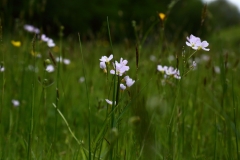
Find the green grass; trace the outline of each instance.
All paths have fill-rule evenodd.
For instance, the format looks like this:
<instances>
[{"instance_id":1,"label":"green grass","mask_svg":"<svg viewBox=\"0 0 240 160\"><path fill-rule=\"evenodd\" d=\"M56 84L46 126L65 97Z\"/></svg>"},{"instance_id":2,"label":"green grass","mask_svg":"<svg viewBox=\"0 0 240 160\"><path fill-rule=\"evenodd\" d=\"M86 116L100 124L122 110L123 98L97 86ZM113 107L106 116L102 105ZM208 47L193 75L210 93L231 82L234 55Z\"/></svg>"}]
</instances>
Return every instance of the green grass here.
<instances>
[{"instance_id":1,"label":"green grass","mask_svg":"<svg viewBox=\"0 0 240 160\"><path fill-rule=\"evenodd\" d=\"M170 60L168 56L178 57L180 71L186 73L188 69L183 62L182 54L180 49L169 44L164 52L158 44L143 45L139 53L139 63L137 69L136 64L135 46L126 47L122 44L117 45L109 43L102 45L94 41L80 44L77 34L71 42L60 38L56 42L58 49L49 49L45 44L38 40L35 41L35 52L41 54L41 59L31 55L33 34L20 33L2 37L0 52L0 60L6 70L0 73L0 94L1 100L0 105L0 159L91 159L152 159L239 159L239 103L240 83L238 57L237 53L233 52L234 48L228 48L227 52L214 41L210 41L210 52L199 51L192 56L198 63L197 68L191 71L180 80L172 79L165 81L161 73L156 70L158 64L177 67L177 59ZM99 67L99 60L104 54L108 56L113 53L114 59L118 61L121 57L128 60L130 69L127 74L137 82L127 91L119 92L119 103L112 108L105 101L108 97L111 101L117 91L117 77L110 75L106 75ZM53 73L46 72L44 64L48 58L51 62L49 51L56 57L60 55L71 60L70 65L57 64ZM23 44L19 47L15 47L11 44L11 40L20 40ZM185 46L185 61L193 51ZM20 106L15 108L11 102L13 98L20 101ZM38 72L33 72L29 66L38 67ZM78 80L84 76L86 81L82 83ZM156 61L150 60L150 56L156 56ZM208 60L201 59L205 55L209 56ZM178 44L186 45L184 41ZM221 72L215 71L217 67Z\"/></svg>"}]
</instances>

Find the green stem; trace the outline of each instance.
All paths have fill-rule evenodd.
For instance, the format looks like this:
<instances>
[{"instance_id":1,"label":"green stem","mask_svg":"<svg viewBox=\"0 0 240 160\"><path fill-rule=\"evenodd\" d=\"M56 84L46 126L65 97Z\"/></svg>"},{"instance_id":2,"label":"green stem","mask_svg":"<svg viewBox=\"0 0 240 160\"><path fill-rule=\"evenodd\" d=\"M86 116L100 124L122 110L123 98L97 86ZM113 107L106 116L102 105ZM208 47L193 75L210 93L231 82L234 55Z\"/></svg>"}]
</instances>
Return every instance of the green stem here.
<instances>
[{"instance_id":1,"label":"green stem","mask_svg":"<svg viewBox=\"0 0 240 160\"><path fill-rule=\"evenodd\" d=\"M197 50L193 52L188 58L189 59L199 50Z\"/></svg>"},{"instance_id":2,"label":"green stem","mask_svg":"<svg viewBox=\"0 0 240 160\"><path fill-rule=\"evenodd\" d=\"M35 72L36 64L35 48L35 45L36 35L35 35L32 42L32 50L34 54L33 57L33 64L34 68L33 75L32 90L32 101L30 111L31 111L30 122L29 138L28 139L28 160L31 159L30 153L31 153L32 144L33 128L33 114L34 106L35 96L34 98L35 92L35 84L36 70Z\"/></svg>"},{"instance_id":3,"label":"green stem","mask_svg":"<svg viewBox=\"0 0 240 160\"><path fill-rule=\"evenodd\" d=\"M89 139L88 137L89 149L88 147L89 151L89 160L91 160L91 110L89 102L89 97L88 88L86 74L85 68L84 65L85 67L84 63L84 59L82 49L80 34L78 33L79 38L80 52L82 57L81 61L82 59L83 70L83 74L85 79L84 83L85 81L86 93L86 94L88 102L87 101L88 105L88 113L89 117L88 122L88 129L89 137L88 135Z\"/></svg>"}]
</instances>

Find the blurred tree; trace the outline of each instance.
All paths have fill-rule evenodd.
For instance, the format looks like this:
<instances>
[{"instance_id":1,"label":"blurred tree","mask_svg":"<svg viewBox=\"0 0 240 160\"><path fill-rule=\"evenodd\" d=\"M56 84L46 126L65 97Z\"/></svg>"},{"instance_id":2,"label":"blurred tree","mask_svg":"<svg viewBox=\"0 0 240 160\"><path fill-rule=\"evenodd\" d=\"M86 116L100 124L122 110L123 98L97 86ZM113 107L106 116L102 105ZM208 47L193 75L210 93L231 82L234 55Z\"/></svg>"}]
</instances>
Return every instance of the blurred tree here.
<instances>
[{"instance_id":1,"label":"blurred tree","mask_svg":"<svg viewBox=\"0 0 240 160\"><path fill-rule=\"evenodd\" d=\"M134 30L132 26L132 20L136 22L139 37L142 37L144 32L154 23L159 20L158 14L159 12L168 13L165 25L165 32L168 39L176 39L180 38L184 35L192 33L197 35L203 33L205 27L210 31L215 29L229 26L238 23L239 17L236 7L230 5L225 1L217 1L209 4L210 17L203 26L201 26L203 5L201 0L160 0L138 0L138 2L131 0L117 0L113 1L107 0L92 0L91 2L86 0L70 0L72 1L60 0L56 1L52 0L35 0L23 1L21 2L17 0L2 0L0 8L1 10L0 14L4 27L10 30L14 28L14 23L16 18L20 19L22 22L32 24L43 29L46 33L53 33L58 36L59 28L62 24L65 28L64 33L66 35L80 33L87 35L91 34L100 37L107 36L106 18L109 17L112 37L116 40L126 38L135 38ZM150 36L158 35L160 28L160 23L152 29ZM169 4L173 1L177 1L176 6L175 4L169 13Z\"/></svg>"},{"instance_id":2,"label":"blurred tree","mask_svg":"<svg viewBox=\"0 0 240 160\"><path fill-rule=\"evenodd\" d=\"M208 22L207 22L209 26L208 27L209 32L216 31L217 31L224 28L236 25L240 23L240 14L237 7L225 0L217 0L219 1L214 1L211 3L209 3L208 8L209 14L208 16L209 18Z\"/></svg>"}]
</instances>

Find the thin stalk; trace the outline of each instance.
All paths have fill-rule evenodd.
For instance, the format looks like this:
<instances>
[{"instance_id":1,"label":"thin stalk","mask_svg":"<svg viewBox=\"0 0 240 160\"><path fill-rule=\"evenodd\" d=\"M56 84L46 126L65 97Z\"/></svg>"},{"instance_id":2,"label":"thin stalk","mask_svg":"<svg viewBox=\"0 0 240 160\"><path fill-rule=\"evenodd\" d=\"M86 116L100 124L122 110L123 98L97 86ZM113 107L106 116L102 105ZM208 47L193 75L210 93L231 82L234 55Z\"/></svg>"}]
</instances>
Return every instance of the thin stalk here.
<instances>
[{"instance_id":1,"label":"thin stalk","mask_svg":"<svg viewBox=\"0 0 240 160\"><path fill-rule=\"evenodd\" d=\"M2 76L2 93L1 100L0 115L0 125L2 121L2 114L4 103L4 93L5 79L5 75L3 71ZM0 55L2 52L2 60L4 63L4 56L2 48L3 48L2 39L2 31L1 18L0 21ZM0 64L0 70L3 66L4 68L4 64Z\"/></svg>"},{"instance_id":2,"label":"thin stalk","mask_svg":"<svg viewBox=\"0 0 240 160\"><path fill-rule=\"evenodd\" d=\"M193 52L188 58L189 59L199 50L197 50Z\"/></svg>"},{"instance_id":3,"label":"thin stalk","mask_svg":"<svg viewBox=\"0 0 240 160\"><path fill-rule=\"evenodd\" d=\"M237 105L235 103L235 96L233 82L234 84L233 78L233 74L232 76L232 96L233 106L234 120L235 131L234 131L236 139L234 140L236 140L235 144L236 142L237 155L237 159L240 160L239 152L239 148L238 143L239 142L238 139L238 135L237 122L237 118L236 113L237 107L236 109Z\"/></svg>"},{"instance_id":4,"label":"thin stalk","mask_svg":"<svg viewBox=\"0 0 240 160\"><path fill-rule=\"evenodd\" d=\"M218 135L217 122L217 115L215 115L215 142L214 146L215 144L214 151L214 160L217 160L217 149Z\"/></svg>"},{"instance_id":5,"label":"thin stalk","mask_svg":"<svg viewBox=\"0 0 240 160\"><path fill-rule=\"evenodd\" d=\"M33 63L34 69L33 74L32 89L32 101L30 111L31 111L30 122L29 136L28 141L28 148L27 153L28 157L27 155L28 159L27 157L28 160L31 159L30 153L31 153L32 144L33 128L33 114L35 102L35 84L36 70L35 72L36 64L35 48L36 33L35 35L32 42L32 50L34 54L33 55Z\"/></svg>"},{"instance_id":6,"label":"thin stalk","mask_svg":"<svg viewBox=\"0 0 240 160\"><path fill-rule=\"evenodd\" d=\"M117 104L116 102L115 104L115 100L116 96L115 98L116 91L115 93L116 89L116 76L118 75L114 74L114 82L113 87L114 85L113 90L113 95L112 102L113 102L112 106L112 110L113 114L112 112L111 123L111 128L114 128L115 116L114 112L115 108L115 107ZM108 31L109 39L112 52L113 52L113 49L111 37L110 28L108 18L107 16L107 21ZM113 158L113 146L111 146L110 151L110 160L114 159ZM114 67L115 69L115 74L116 72L116 67Z\"/></svg>"},{"instance_id":7,"label":"thin stalk","mask_svg":"<svg viewBox=\"0 0 240 160\"><path fill-rule=\"evenodd\" d=\"M65 117L64 116L54 103L53 104L54 108L55 108L64 121L67 126L68 129L72 136L76 141L79 145L82 145L82 142L77 139L77 138L71 129Z\"/></svg>"},{"instance_id":8,"label":"thin stalk","mask_svg":"<svg viewBox=\"0 0 240 160\"><path fill-rule=\"evenodd\" d=\"M88 129L89 137L88 135L89 139L88 137L89 149L88 147L89 151L89 160L91 160L91 110L89 102L89 97L88 88L86 74L84 62L83 52L82 51L81 38L79 33L78 32L79 42L80 52L82 57L82 59L81 57L83 67L82 68L83 74L85 79L84 83L85 81L86 92L88 107L88 113L89 117L88 122Z\"/></svg>"}]
</instances>

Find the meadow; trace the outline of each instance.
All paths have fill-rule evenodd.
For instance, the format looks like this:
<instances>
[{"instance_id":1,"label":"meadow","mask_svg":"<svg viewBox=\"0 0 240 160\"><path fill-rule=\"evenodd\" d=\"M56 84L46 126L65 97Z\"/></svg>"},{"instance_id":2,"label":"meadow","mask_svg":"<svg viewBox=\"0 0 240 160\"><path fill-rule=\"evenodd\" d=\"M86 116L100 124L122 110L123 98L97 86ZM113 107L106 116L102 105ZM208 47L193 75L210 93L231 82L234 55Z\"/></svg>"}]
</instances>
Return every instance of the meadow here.
<instances>
[{"instance_id":1,"label":"meadow","mask_svg":"<svg viewBox=\"0 0 240 160\"><path fill-rule=\"evenodd\" d=\"M63 36L61 28L59 37L52 40L41 32L25 26L10 34L5 34L3 25L0 35L0 60L1 64L0 83L0 159L50 159L94 159L124 159L128 160L147 159L151 160L172 159L212 159L216 160L227 159L239 159L239 96L240 90L239 86L240 78L239 73L238 52L224 43L220 43L214 38L205 39L210 45L200 47L196 44L204 41L197 38L191 40L190 34L184 39L178 41L181 47L177 47L169 42L165 47L161 37L151 44L131 45L125 43L115 44L111 39L111 33L107 41L97 40L86 42L81 42L81 35L77 34L74 38L69 39ZM186 41L191 42L192 46L187 46ZM205 47L211 49L204 51Z\"/></svg>"}]
</instances>

